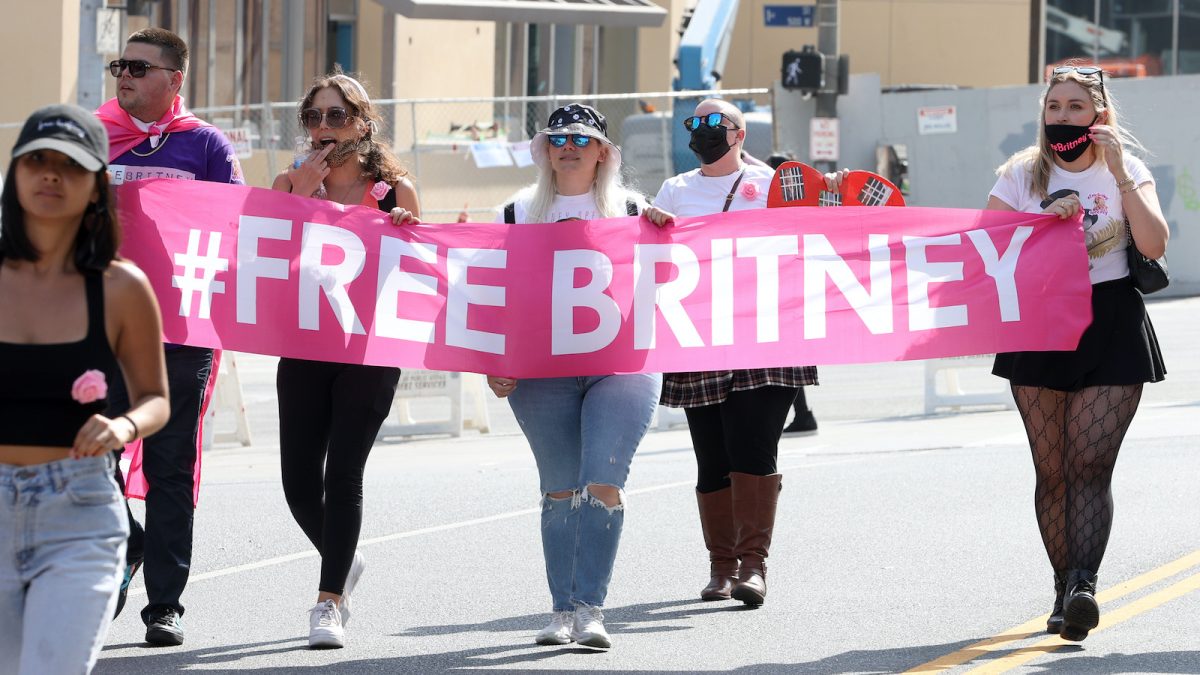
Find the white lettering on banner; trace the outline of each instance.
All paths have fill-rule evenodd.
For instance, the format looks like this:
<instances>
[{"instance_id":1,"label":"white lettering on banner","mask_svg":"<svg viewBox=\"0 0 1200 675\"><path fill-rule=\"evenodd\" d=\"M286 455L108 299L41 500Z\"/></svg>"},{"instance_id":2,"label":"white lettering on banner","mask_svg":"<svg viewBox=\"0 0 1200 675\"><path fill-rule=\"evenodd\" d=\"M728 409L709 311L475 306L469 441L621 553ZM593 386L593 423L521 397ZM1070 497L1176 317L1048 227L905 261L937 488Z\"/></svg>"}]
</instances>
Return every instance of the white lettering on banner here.
<instances>
[{"instance_id":1,"label":"white lettering on banner","mask_svg":"<svg viewBox=\"0 0 1200 675\"><path fill-rule=\"evenodd\" d=\"M377 301L374 330L379 336L432 344L435 340L435 326L433 322L399 318L400 293L410 293L435 297L438 292L437 278L433 275L408 272L400 269L402 258L412 258L430 265L437 264L437 247L431 244L411 243L397 238L384 236L380 238L380 253L378 269Z\"/></svg>"},{"instance_id":2,"label":"white lettering on banner","mask_svg":"<svg viewBox=\"0 0 1200 675\"><path fill-rule=\"evenodd\" d=\"M1015 278L1017 261L1023 246L1033 232L1033 226L1017 226L1008 247L1002 256L998 256L994 244L985 230L968 230L966 234L976 248L985 267L985 272L995 281L1000 310L1001 321L1006 322L1020 321L1020 308Z\"/></svg>"},{"instance_id":3,"label":"white lettering on banner","mask_svg":"<svg viewBox=\"0 0 1200 675\"><path fill-rule=\"evenodd\" d=\"M733 258L734 244L732 239L714 239L711 243L711 268L712 280L711 317L711 337L713 346L733 345L734 341L734 273Z\"/></svg>"},{"instance_id":4,"label":"white lettering on banner","mask_svg":"<svg viewBox=\"0 0 1200 675\"><path fill-rule=\"evenodd\" d=\"M892 298L892 255L887 234L867 234L867 278L863 280L823 234L804 234L802 255L795 235L712 239L710 244L711 296L709 303L685 302L699 287L704 267L688 244L635 244L632 259L632 316L635 350L655 349L658 315L682 348L705 346L692 317L707 310L713 347L735 345L735 285L749 281L747 275L735 277L735 259L754 259L756 277L756 343L780 342L781 274L791 262L802 265L803 340L827 338L829 281L873 335L893 334L895 308ZM551 275L551 355L596 353L613 345L625 321L619 303L609 294L616 268L604 252L590 249L555 250ZM351 300L348 286L362 275L368 256L363 242L354 232L335 226L304 222L298 258L298 328L319 331L321 297L327 300L344 334L367 333ZM405 293L437 299L439 292L439 246L380 236L372 329L379 337L428 344L437 343L436 321L402 317ZM500 275L496 286L467 282L471 268L507 270L508 251L500 249L451 248L446 253L444 345L503 356L506 345L506 335L468 327L471 306L506 308L508 288ZM928 250L935 246L965 246L961 233L934 237L903 236L909 331L920 331L968 325L968 305L930 306L930 285L964 280L964 261L929 261ZM281 248L281 258L259 254L263 240L292 241L294 221L245 214L239 218L236 251L236 322L257 325L260 279L289 281L292 262ZM191 317L194 294L199 294L197 317L209 319L213 293L224 293L225 283L214 278L230 266L219 254L221 232L209 233L206 253L201 254L202 230L190 229L186 251L173 256L182 273L172 277L172 286L181 289L180 316ZM1019 256L1035 228L1017 226L1002 254L986 229L964 232L995 287L1001 322L1021 321L1016 275ZM589 309L597 316L594 327L576 332L576 309ZM405 259L429 267L428 274L402 269ZM660 265L672 265L674 278L659 283ZM323 262L331 248L341 253L339 262ZM576 287L578 270L587 270L588 279Z\"/></svg>"},{"instance_id":5,"label":"white lettering on banner","mask_svg":"<svg viewBox=\"0 0 1200 675\"><path fill-rule=\"evenodd\" d=\"M697 288L700 276L698 259L691 249L681 244L644 244L635 246L633 265L634 283L634 349L652 349L656 342L656 316L659 309L682 348L704 346L698 332L682 305L682 301ZM676 267L679 275L675 279L659 284L656 277L657 263L670 263Z\"/></svg>"},{"instance_id":6,"label":"white lettering on banner","mask_svg":"<svg viewBox=\"0 0 1200 675\"><path fill-rule=\"evenodd\" d=\"M826 337L826 276L832 281L872 334L888 334L894 331L893 317L890 251L886 234L868 234L870 291L866 290L844 259L839 256L827 238L819 234L805 234L804 239L804 339L818 339Z\"/></svg>"},{"instance_id":7,"label":"white lettering on banner","mask_svg":"<svg viewBox=\"0 0 1200 675\"><path fill-rule=\"evenodd\" d=\"M604 292L613 280L613 269L611 260L601 252L592 250L555 250L552 276L551 325L551 351L552 355L592 353L612 344L620 329L621 313L616 301ZM598 325L593 330L578 334L574 332L574 311L575 307L586 307L595 311L599 318ZM575 272L579 269L589 270L591 276L586 285L579 287L574 286Z\"/></svg>"},{"instance_id":8,"label":"white lettering on banner","mask_svg":"<svg viewBox=\"0 0 1200 675\"><path fill-rule=\"evenodd\" d=\"M757 321L757 339L758 343L779 342L779 256L794 256L798 255L797 236L792 236L773 236L738 238L737 243L737 256L743 258L755 258L757 277L756 313Z\"/></svg>"},{"instance_id":9,"label":"white lettering on banner","mask_svg":"<svg viewBox=\"0 0 1200 675\"><path fill-rule=\"evenodd\" d=\"M285 280L289 277L290 259L260 256L258 252L259 240L264 238L287 241L291 239L293 222L285 219L243 215L239 219L236 259L237 263L236 284L236 319L238 323L257 324L257 279L264 278Z\"/></svg>"},{"instance_id":10,"label":"white lettering on banner","mask_svg":"<svg viewBox=\"0 0 1200 675\"><path fill-rule=\"evenodd\" d=\"M215 280L216 273L228 271L229 261L219 255L221 232L209 232L207 251L205 255L200 255L200 244L201 230L192 228L188 233L188 243L186 252L173 254L174 264L183 268L182 274L172 276L172 286L181 290L179 316L190 317L194 292L200 295L197 317L206 320L211 318L211 303L213 293L224 293L225 286L224 282Z\"/></svg>"},{"instance_id":11,"label":"white lettering on banner","mask_svg":"<svg viewBox=\"0 0 1200 675\"><path fill-rule=\"evenodd\" d=\"M914 331L967 325L967 307L963 305L939 307L929 307L929 285L933 283L943 283L963 280L963 262L929 262L926 256L926 249L931 246L956 246L961 244L961 237L957 233L936 237L903 237L906 253L907 281L909 312L909 330Z\"/></svg>"},{"instance_id":12,"label":"white lettering on banner","mask_svg":"<svg viewBox=\"0 0 1200 675\"><path fill-rule=\"evenodd\" d=\"M361 240L350 231L334 226L305 222L303 231L300 256L299 303L299 328L309 330L319 330L319 304L322 290L343 330L352 334L365 334L365 330L356 313L346 288L364 269L366 257L365 248ZM344 256L341 262L326 265L321 261L326 246L340 249Z\"/></svg>"},{"instance_id":13,"label":"white lettering on banner","mask_svg":"<svg viewBox=\"0 0 1200 675\"><path fill-rule=\"evenodd\" d=\"M446 345L501 355L505 354L505 335L467 328L468 311L471 305L506 307L506 289L501 286L489 286L468 283L468 270L473 267L497 269L505 269L507 265L507 250L498 249L451 248L447 254L447 273L448 281L446 315Z\"/></svg>"}]
</instances>

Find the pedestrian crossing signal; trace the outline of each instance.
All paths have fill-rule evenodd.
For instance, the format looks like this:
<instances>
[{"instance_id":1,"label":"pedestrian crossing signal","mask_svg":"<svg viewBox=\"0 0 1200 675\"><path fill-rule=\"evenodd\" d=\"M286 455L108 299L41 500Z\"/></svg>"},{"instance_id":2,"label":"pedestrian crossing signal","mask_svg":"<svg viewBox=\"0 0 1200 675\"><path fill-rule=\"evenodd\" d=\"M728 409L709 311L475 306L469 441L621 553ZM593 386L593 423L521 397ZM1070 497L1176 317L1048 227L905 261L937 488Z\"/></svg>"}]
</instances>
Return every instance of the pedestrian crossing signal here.
<instances>
[{"instance_id":1,"label":"pedestrian crossing signal","mask_svg":"<svg viewBox=\"0 0 1200 675\"><path fill-rule=\"evenodd\" d=\"M824 89L824 55L819 52L811 45L805 45L801 51L789 50L783 56L781 78L782 86L786 89L798 90L815 93Z\"/></svg>"}]
</instances>

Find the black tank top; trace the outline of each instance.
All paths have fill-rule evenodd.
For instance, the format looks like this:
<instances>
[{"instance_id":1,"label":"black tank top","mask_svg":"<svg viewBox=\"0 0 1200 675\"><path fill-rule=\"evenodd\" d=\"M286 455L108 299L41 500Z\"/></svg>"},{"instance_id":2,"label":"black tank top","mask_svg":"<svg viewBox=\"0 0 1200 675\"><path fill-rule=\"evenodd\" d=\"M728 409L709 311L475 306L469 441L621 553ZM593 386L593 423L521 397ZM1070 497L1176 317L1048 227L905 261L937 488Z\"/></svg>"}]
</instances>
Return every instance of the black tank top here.
<instances>
[{"instance_id":1,"label":"black tank top","mask_svg":"<svg viewBox=\"0 0 1200 675\"><path fill-rule=\"evenodd\" d=\"M91 415L105 412L108 396L82 403L72 395L76 384L87 371L98 371L103 374L105 386L110 386L122 374L106 334L102 277L99 272L85 273L88 326L86 337L80 342L47 344L20 344L0 342L0 445L71 447L78 431ZM98 379L94 373L84 380L94 382Z\"/></svg>"}]
</instances>

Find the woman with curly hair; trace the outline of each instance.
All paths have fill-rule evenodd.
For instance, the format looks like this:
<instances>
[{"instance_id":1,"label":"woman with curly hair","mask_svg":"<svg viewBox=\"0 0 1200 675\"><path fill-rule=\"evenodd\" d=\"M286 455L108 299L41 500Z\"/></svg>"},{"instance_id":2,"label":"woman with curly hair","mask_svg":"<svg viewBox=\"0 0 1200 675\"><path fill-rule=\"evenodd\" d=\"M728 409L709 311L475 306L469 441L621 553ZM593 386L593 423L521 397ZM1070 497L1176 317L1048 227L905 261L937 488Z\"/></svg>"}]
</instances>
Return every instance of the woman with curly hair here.
<instances>
[{"instance_id":1,"label":"woman with curly hair","mask_svg":"<svg viewBox=\"0 0 1200 675\"><path fill-rule=\"evenodd\" d=\"M376 436L389 411L400 376L399 368L280 358L277 374L280 428L281 473L285 496L294 518L321 555L321 568L316 605L310 610L310 648L339 648L344 646L344 627L350 619L350 595L365 566L361 555L356 552L362 518L364 467ZM343 73L334 73L317 79L299 105L298 120L307 133L307 155L274 179L273 189L350 205L364 205L388 212L396 223L419 216L417 193L398 160L378 138L381 120L361 82Z\"/></svg>"}]
</instances>

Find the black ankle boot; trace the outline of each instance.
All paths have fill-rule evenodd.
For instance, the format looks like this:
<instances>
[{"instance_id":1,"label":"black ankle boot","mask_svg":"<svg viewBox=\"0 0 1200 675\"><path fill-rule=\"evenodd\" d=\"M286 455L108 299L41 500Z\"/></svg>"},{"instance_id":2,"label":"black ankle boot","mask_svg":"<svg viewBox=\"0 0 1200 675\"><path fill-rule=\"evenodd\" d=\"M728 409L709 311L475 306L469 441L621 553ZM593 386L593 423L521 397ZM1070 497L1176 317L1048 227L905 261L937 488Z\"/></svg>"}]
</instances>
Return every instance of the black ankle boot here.
<instances>
[{"instance_id":1,"label":"black ankle boot","mask_svg":"<svg viewBox=\"0 0 1200 675\"><path fill-rule=\"evenodd\" d=\"M1095 597L1095 586L1097 578L1095 574L1087 570L1069 570L1067 581L1063 612L1063 623L1061 635L1064 640L1081 641L1086 638L1090 630L1099 624L1099 607Z\"/></svg>"},{"instance_id":2,"label":"black ankle boot","mask_svg":"<svg viewBox=\"0 0 1200 675\"><path fill-rule=\"evenodd\" d=\"M1054 586L1056 595L1053 607L1047 622L1046 632L1052 634L1061 634L1064 621L1063 614L1063 610L1066 582L1065 574L1060 571L1055 571L1054 576Z\"/></svg>"}]
</instances>

